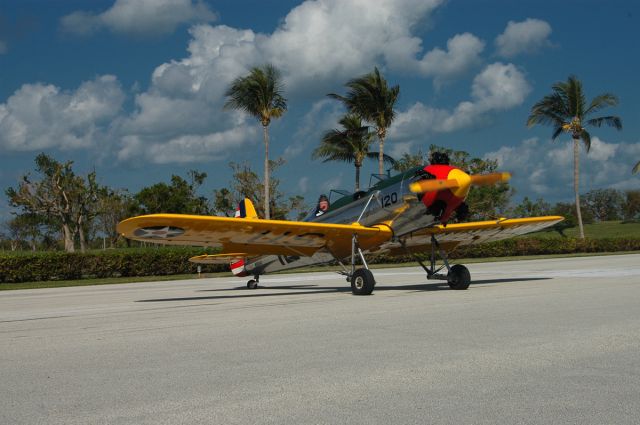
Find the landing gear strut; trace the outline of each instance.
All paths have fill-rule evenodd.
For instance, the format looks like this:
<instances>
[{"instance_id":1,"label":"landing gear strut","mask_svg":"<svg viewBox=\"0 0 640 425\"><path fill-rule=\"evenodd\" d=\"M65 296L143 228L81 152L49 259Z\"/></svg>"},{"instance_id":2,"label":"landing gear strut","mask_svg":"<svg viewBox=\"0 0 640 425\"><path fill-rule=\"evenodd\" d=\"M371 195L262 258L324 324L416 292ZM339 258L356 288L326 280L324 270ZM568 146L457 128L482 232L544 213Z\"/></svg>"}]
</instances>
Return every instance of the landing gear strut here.
<instances>
[{"instance_id":1,"label":"landing gear strut","mask_svg":"<svg viewBox=\"0 0 640 425\"><path fill-rule=\"evenodd\" d=\"M431 245L430 266L427 266L418 258L414 254L410 253L425 271L429 280L446 280L450 288L456 290L467 290L471 282L469 270L465 266L458 264L450 266L445 252L441 248L436 238L433 234L431 237ZM436 260L436 253L442 260L444 265L437 267ZM446 267L448 273L446 275L439 272ZM401 242L405 249L404 243Z\"/></svg>"},{"instance_id":2,"label":"landing gear strut","mask_svg":"<svg viewBox=\"0 0 640 425\"><path fill-rule=\"evenodd\" d=\"M349 270L340 260L336 258L339 264L343 267L344 271L338 273L345 275L347 282L350 282L353 295L370 295L373 291L376 283L373 274L369 269L362 251L359 246L358 241L357 234L353 234L352 239L351 266ZM356 269L356 257L358 255L364 267Z\"/></svg>"},{"instance_id":3,"label":"landing gear strut","mask_svg":"<svg viewBox=\"0 0 640 425\"><path fill-rule=\"evenodd\" d=\"M349 269L344 265L336 255L332 253L333 257L344 270L337 273L346 276L346 280L351 284L352 293L355 295L370 295L373 291L376 283L373 274L369 269L363 253L358 242L358 236L355 232L352 236L351 263ZM369 198L356 222L359 223L373 199L380 195L380 191L376 191ZM362 268L356 269L356 258L359 257L363 266Z\"/></svg>"}]
</instances>

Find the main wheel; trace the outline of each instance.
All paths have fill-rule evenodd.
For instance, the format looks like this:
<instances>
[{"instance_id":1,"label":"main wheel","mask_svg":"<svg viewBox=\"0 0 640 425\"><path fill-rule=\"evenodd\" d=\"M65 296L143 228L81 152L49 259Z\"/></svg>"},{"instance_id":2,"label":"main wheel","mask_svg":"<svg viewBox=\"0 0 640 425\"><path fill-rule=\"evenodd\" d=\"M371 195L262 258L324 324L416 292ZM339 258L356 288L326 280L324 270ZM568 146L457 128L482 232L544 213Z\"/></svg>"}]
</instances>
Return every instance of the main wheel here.
<instances>
[{"instance_id":1,"label":"main wheel","mask_svg":"<svg viewBox=\"0 0 640 425\"><path fill-rule=\"evenodd\" d=\"M469 287L470 281L470 272L466 267L462 265L457 264L452 266L447 276L447 280L449 285L451 289L458 290L465 290Z\"/></svg>"},{"instance_id":2,"label":"main wheel","mask_svg":"<svg viewBox=\"0 0 640 425\"><path fill-rule=\"evenodd\" d=\"M256 289L258 286L258 282L256 280L252 279L247 282L247 288L250 289Z\"/></svg>"},{"instance_id":3,"label":"main wheel","mask_svg":"<svg viewBox=\"0 0 640 425\"><path fill-rule=\"evenodd\" d=\"M372 273L368 269L362 268L357 270L356 270L351 278L351 283L352 293L355 295L367 295L371 294L373 290L375 285L375 281Z\"/></svg>"}]
</instances>

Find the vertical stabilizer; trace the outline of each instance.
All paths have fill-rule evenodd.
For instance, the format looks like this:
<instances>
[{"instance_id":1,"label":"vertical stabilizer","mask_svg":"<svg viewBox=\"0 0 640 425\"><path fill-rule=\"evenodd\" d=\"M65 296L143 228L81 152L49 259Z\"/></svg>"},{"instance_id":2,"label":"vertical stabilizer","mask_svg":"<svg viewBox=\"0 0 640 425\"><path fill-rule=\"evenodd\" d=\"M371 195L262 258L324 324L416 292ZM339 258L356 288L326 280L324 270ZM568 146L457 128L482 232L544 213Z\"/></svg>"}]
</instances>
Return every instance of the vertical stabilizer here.
<instances>
[{"instance_id":1,"label":"vertical stabilizer","mask_svg":"<svg viewBox=\"0 0 640 425\"><path fill-rule=\"evenodd\" d=\"M239 218L258 219L259 218L256 211L254 206L251 200L245 197L239 204L234 217Z\"/></svg>"}]
</instances>

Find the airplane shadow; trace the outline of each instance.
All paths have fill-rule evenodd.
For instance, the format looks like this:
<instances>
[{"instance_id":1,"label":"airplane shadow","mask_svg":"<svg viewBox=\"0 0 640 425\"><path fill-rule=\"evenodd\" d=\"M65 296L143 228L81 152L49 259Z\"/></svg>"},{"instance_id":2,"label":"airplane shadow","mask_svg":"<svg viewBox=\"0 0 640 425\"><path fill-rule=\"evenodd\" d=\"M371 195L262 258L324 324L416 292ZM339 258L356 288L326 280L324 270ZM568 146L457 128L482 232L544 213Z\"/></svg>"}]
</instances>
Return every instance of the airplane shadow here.
<instances>
[{"instance_id":1,"label":"airplane shadow","mask_svg":"<svg viewBox=\"0 0 640 425\"><path fill-rule=\"evenodd\" d=\"M351 293L351 289L349 286L327 287L317 290L295 291L295 289L305 289L319 286L318 285L308 284L306 285L292 285L264 286L254 290L247 294L221 295L182 297L155 299L148 299L138 300L134 302L160 302L181 301L214 300L244 298L269 297L279 296L308 294L347 293ZM396 286L380 286L376 285L374 292L379 291L413 291L418 292L431 291L450 290L445 281L430 283ZM518 278L496 279L479 280L471 282L471 286L474 286L497 283L507 283L531 281L546 280L552 279L545 277L538 278ZM201 290L197 292L218 292L244 290L250 291L245 286L232 288ZM260 289L277 290L284 290L287 292L264 293L260 293Z\"/></svg>"},{"instance_id":2,"label":"airplane shadow","mask_svg":"<svg viewBox=\"0 0 640 425\"><path fill-rule=\"evenodd\" d=\"M268 289L297 289L317 287L319 285L313 284L306 284L304 285L287 285L273 286L271 285L259 286L259 288ZM238 287L231 288L209 289L198 290L195 292L211 292L230 291L234 291L239 290L246 289L246 286L236 286Z\"/></svg>"}]
</instances>

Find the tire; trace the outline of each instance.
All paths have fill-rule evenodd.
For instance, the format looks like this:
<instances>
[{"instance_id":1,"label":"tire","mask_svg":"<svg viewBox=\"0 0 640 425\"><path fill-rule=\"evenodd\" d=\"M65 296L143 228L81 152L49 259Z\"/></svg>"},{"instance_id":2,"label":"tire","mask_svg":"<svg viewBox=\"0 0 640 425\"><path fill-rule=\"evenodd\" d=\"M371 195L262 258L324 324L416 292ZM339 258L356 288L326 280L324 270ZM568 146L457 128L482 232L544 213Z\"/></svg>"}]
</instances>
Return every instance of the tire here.
<instances>
[{"instance_id":1,"label":"tire","mask_svg":"<svg viewBox=\"0 0 640 425\"><path fill-rule=\"evenodd\" d=\"M258 287L258 283L256 280L252 279L247 282L247 289L255 289Z\"/></svg>"},{"instance_id":2,"label":"tire","mask_svg":"<svg viewBox=\"0 0 640 425\"><path fill-rule=\"evenodd\" d=\"M470 272L466 267L462 265L457 264L452 266L450 271L447 276L447 280L449 285L451 289L458 290L465 290L469 288L470 282Z\"/></svg>"},{"instance_id":3,"label":"tire","mask_svg":"<svg viewBox=\"0 0 640 425\"><path fill-rule=\"evenodd\" d=\"M442 215L443 215L447 208L447 204L443 201L441 200L437 200L432 203L427 209L428 213L434 216L434 218L439 220Z\"/></svg>"},{"instance_id":4,"label":"tire","mask_svg":"<svg viewBox=\"0 0 640 425\"><path fill-rule=\"evenodd\" d=\"M362 268L355 271L351 279L351 283L352 293L355 295L370 295L375 287L375 281L372 273L368 269Z\"/></svg>"},{"instance_id":5,"label":"tire","mask_svg":"<svg viewBox=\"0 0 640 425\"><path fill-rule=\"evenodd\" d=\"M464 222L469 216L469 209L468 205L464 202L462 202L458 207L456 210L456 221L459 222Z\"/></svg>"}]
</instances>

